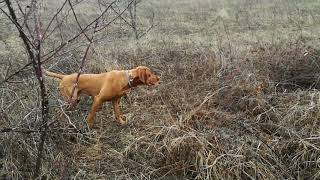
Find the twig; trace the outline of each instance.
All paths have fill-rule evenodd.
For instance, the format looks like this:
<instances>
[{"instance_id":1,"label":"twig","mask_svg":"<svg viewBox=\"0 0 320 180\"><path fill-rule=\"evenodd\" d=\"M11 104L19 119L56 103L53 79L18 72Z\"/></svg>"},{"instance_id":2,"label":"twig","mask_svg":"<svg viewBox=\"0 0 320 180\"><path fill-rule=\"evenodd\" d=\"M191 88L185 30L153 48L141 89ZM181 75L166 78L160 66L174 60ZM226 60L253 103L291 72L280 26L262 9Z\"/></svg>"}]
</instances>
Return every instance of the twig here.
<instances>
[{"instance_id":1,"label":"twig","mask_svg":"<svg viewBox=\"0 0 320 180\"><path fill-rule=\"evenodd\" d=\"M150 27L141 34L140 34L139 38L142 38L144 36L148 33L149 33L149 32L154 26L154 22L153 21L154 17L154 13L153 12L153 16L151 21L152 23Z\"/></svg>"},{"instance_id":2,"label":"twig","mask_svg":"<svg viewBox=\"0 0 320 180\"><path fill-rule=\"evenodd\" d=\"M116 1L113 1L105 10L104 12L91 22L80 32L73 37L68 40L60 45L49 52L40 57L42 58L46 58L41 61L41 64L48 62L51 58L57 54L62 49L67 45L70 43L71 43L76 39L83 33L88 30L90 26L98 21L112 6ZM30 62L28 63L22 67L17 71L10 75L4 80L0 82L0 85L6 82L10 79L23 71L23 70L33 64ZM134 0L132 0L126 8L113 19L108 23L101 28L95 31L97 32L102 30L108 26L122 15L128 8L133 1ZM7 12L3 11L0 7L0 10L5 13ZM44 34L45 34L48 28L47 26L47 28ZM7 17L11 19L11 17L9 16ZM18 28L18 30L22 29L17 27ZM28 39L26 35L25 37ZM14 21L13 22L15 25Z\"/></svg>"},{"instance_id":3,"label":"twig","mask_svg":"<svg viewBox=\"0 0 320 180\"><path fill-rule=\"evenodd\" d=\"M48 121L49 104L42 74L41 61L41 43L43 36L42 32L41 31L41 24L39 15L39 11L36 2L36 0L34 0L33 2L35 12L34 13L34 17L36 34L35 45L36 43L35 56L36 56L34 60L33 60L36 67L35 68L37 78L40 85L41 101L41 105L42 125L40 128L40 132L43 128L44 129L41 133L40 138L40 142L38 147L38 151L35 169L33 176L34 179L38 178L41 167L44 147L44 143L46 138L48 127L47 123Z\"/></svg>"},{"instance_id":4,"label":"twig","mask_svg":"<svg viewBox=\"0 0 320 180\"><path fill-rule=\"evenodd\" d=\"M92 21L77 34L76 35L65 42L61 44L61 45L47 53L48 54L43 55L42 58L47 58L43 61L45 62L49 59L53 57L56 54L63 48L68 44L71 43L86 31L88 30L90 26L98 21L110 8L116 1L113 1L105 10L104 12Z\"/></svg>"},{"instance_id":5,"label":"twig","mask_svg":"<svg viewBox=\"0 0 320 180\"><path fill-rule=\"evenodd\" d=\"M33 43L32 43L23 31L23 30L22 26L18 23L16 15L15 16L15 13L13 17L10 11L10 15L1 8L0 9L8 18L16 27L18 30L20 35L24 36L20 38L24 39L22 40L25 41L28 43L31 43L27 46L32 46L34 47ZM13 11L13 7L12 9L11 4L10 2L10 7ZM6 0L5 0L6 2L8 1Z\"/></svg>"},{"instance_id":6,"label":"twig","mask_svg":"<svg viewBox=\"0 0 320 180\"><path fill-rule=\"evenodd\" d=\"M132 28L133 28L133 25L130 23L124 18L120 15L119 17L128 25ZM119 15L119 11L118 13L112 6L111 9L118 15ZM101 5L106 6L104 4Z\"/></svg>"},{"instance_id":7,"label":"twig","mask_svg":"<svg viewBox=\"0 0 320 180\"><path fill-rule=\"evenodd\" d=\"M78 20L77 16L72 5L71 1L69 0L68 1L68 2L72 12L77 24L79 27L81 31L82 33L83 31L83 33L89 42L92 41L90 39L83 30L79 21Z\"/></svg>"},{"instance_id":8,"label":"twig","mask_svg":"<svg viewBox=\"0 0 320 180\"><path fill-rule=\"evenodd\" d=\"M35 133L41 132L38 130L26 129L10 128L4 128L0 130L0 133L3 133L14 132L26 134Z\"/></svg>"},{"instance_id":9,"label":"twig","mask_svg":"<svg viewBox=\"0 0 320 180\"><path fill-rule=\"evenodd\" d=\"M48 33L47 32L49 29L51 25L54 20L62 10L67 2L67 0L65 0L63 4L62 5L51 19L44 32L43 37L46 38L48 37L44 36Z\"/></svg>"},{"instance_id":10,"label":"twig","mask_svg":"<svg viewBox=\"0 0 320 180\"><path fill-rule=\"evenodd\" d=\"M15 1L18 6L18 8L23 16L24 22L22 25L22 27L25 26L28 31L29 35L31 38L31 39L35 39L34 38L32 34L32 32L29 26L27 21L28 19L29 14L24 12L21 6L20 7L20 3L16 0Z\"/></svg>"},{"instance_id":11,"label":"twig","mask_svg":"<svg viewBox=\"0 0 320 180\"><path fill-rule=\"evenodd\" d=\"M211 93L208 93L204 100L203 100L201 104L196 107L187 114L184 120L185 121L189 121L195 113L196 113L202 108L204 104L208 101L214 96L220 92L222 90L226 88L229 88L229 86L224 86Z\"/></svg>"},{"instance_id":12,"label":"twig","mask_svg":"<svg viewBox=\"0 0 320 180\"><path fill-rule=\"evenodd\" d=\"M87 47L84 55L82 59L80 67L76 78L73 86L69 101L71 101L68 103L73 104L72 99L76 88L78 84L79 79L82 71L84 67L85 61L87 57L89 51L92 43L93 43L94 34L96 33L96 30L93 33L91 39L89 39L89 43ZM98 24L98 21L97 21L95 26L95 30L97 28ZM77 100L76 98L75 102Z\"/></svg>"},{"instance_id":13,"label":"twig","mask_svg":"<svg viewBox=\"0 0 320 180\"><path fill-rule=\"evenodd\" d=\"M11 20L18 30L21 38L26 48L30 60L32 64L38 80L40 86L41 94L41 105L42 123L44 126L43 132L42 129L42 125L40 129L41 133L40 138L40 142L38 148L38 154L36 162L35 170L34 175L34 179L38 178L40 168L44 145L45 140L48 127L47 125L48 113L48 101L45 87L41 69L41 58L40 54L42 37L40 27L40 20L36 13L34 14L35 18L36 39L34 39L35 44L32 43L24 32L22 27L18 21L10 0L5 0L7 7L9 11L10 15L5 13L10 20ZM34 7L35 12L37 12L36 1L34 0L31 3Z\"/></svg>"},{"instance_id":14,"label":"twig","mask_svg":"<svg viewBox=\"0 0 320 180\"><path fill-rule=\"evenodd\" d=\"M31 63L33 62L30 62L28 63L12 74L7 77L2 81L0 82L0 86L1 85L6 82L13 77L17 75L23 71L23 70L33 64Z\"/></svg>"},{"instance_id":15,"label":"twig","mask_svg":"<svg viewBox=\"0 0 320 180\"><path fill-rule=\"evenodd\" d=\"M106 28L107 27L117 19L123 15L123 14L130 6L134 1L135 0L132 0L125 9L121 12L113 19L108 23L103 26L99 29L96 31L98 32Z\"/></svg>"},{"instance_id":16,"label":"twig","mask_svg":"<svg viewBox=\"0 0 320 180\"><path fill-rule=\"evenodd\" d=\"M62 105L64 104L60 105L60 109L62 112L62 113L68 120L69 125L71 125L74 129L78 129L76 127L72 122L70 118L65 112L62 106L64 106ZM60 103L60 100L59 101Z\"/></svg>"}]
</instances>

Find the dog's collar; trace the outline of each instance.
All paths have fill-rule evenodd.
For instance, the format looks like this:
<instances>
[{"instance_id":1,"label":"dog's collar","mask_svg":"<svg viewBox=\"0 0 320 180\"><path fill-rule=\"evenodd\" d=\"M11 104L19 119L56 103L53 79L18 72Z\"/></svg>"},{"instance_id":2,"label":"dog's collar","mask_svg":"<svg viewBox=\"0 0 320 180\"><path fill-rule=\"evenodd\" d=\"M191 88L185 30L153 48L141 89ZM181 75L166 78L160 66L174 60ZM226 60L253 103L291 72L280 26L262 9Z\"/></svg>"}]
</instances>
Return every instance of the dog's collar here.
<instances>
[{"instance_id":1,"label":"dog's collar","mask_svg":"<svg viewBox=\"0 0 320 180\"><path fill-rule=\"evenodd\" d=\"M133 85L133 79L130 78L130 76L129 71L125 71L125 72L127 79L129 88L131 88Z\"/></svg>"}]
</instances>

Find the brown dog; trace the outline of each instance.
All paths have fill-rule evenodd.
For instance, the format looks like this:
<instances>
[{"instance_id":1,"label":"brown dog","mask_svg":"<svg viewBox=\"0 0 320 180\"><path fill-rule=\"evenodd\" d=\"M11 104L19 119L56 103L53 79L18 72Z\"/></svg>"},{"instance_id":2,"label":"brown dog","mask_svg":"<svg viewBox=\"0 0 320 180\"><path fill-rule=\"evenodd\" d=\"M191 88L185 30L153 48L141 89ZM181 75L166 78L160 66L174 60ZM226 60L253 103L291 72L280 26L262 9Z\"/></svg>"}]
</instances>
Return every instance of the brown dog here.
<instances>
[{"instance_id":1,"label":"brown dog","mask_svg":"<svg viewBox=\"0 0 320 180\"><path fill-rule=\"evenodd\" d=\"M116 120L123 125L126 123L121 112L120 107L120 98L128 92L131 87L135 87L141 85L149 85L147 86L155 85L159 83L160 78L154 74L148 67L142 66L137 67L137 68L129 70L114 70L109 72L98 74L81 74L79 78L78 83L74 90L71 100L70 98L75 82L78 73L74 73L69 75L64 75L51 72L45 71L47 75L53 77L57 78L61 80L59 87L61 94L68 100L72 102L73 106L79 101L79 95L82 93L87 94L93 97L93 104L90 112L86 120L90 128L94 127L93 126L93 120L97 110L105 101L112 101L113 106Z\"/></svg>"}]
</instances>

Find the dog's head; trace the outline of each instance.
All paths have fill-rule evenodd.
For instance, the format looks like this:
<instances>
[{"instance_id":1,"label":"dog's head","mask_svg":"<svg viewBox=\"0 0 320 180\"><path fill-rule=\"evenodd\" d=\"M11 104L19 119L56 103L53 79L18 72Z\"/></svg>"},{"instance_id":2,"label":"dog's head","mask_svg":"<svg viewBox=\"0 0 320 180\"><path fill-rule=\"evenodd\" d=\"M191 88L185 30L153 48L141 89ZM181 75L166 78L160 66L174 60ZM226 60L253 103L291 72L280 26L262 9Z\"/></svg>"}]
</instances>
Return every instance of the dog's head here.
<instances>
[{"instance_id":1,"label":"dog's head","mask_svg":"<svg viewBox=\"0 0 320 180\"><path fill-rule=\"evenodd\" d=\"M135 75L135 79L141 82L138 84L142 84L150 86L159 84L160 77L154 74L148 67L142 66L138 66L138 67L134 69Z\"/></svg>"}]
</instances>

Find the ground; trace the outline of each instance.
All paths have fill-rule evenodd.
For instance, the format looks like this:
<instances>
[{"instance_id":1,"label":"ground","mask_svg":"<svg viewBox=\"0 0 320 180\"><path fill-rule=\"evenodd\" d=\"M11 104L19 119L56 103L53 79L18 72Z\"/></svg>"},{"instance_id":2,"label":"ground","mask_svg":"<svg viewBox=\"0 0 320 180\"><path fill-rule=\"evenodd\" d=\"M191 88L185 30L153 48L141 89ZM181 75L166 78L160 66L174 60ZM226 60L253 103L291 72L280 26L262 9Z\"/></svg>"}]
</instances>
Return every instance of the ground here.
<instances>
[{"instance_id":1,"label":"ground","mask_svg":"<svg viewBox=\"0 0 320 180\"><path fill-rule=\"evenodd\" d=\"M138 33L145 35L136 40L133 31L122 19L117 19L112 25L97 35L85 64L84 72L97 73L117 69L129 69L139 65L149 66L161 76L162 83L155 87L138 87L131 92L128 99L122 98L122 109L128 122L127 126L121 126L115 121L111 104L107 102L94 119L99 129L89 130L84 122L92 101L89 97L82 97L81 102L74 111L68 111L62 106L62 98L57 90L58 82L51 78L45 77L45 82L49 96L49 128L46 140L41 176L55 179L267 179L319 179L320 149L319 69L320 59L319 39L320 31L320 0L283 0L279 1L267 0L242 0L238 1L210 0L180 0L176 1L162 0L142 0L137 7ZM39 129L41 125L41 116L38 85L31 67L1 85L0 129L11 127L22 131ZM0 141L0 176L9 179L32 178L39 140L39 132L23 133L13 132L1 132ZM9 61L0 63L1 81L9 74L13 73L29 61L13 25L1 13L0 26L0 55ZM66 73L77 72L87 44L85 37L81 37L43 65L46 69ZM71 16L61 28L62 34L57 33L43 45L43 54L47 53L64 39L70 37L79 30ZM82 1L74 7L80 21L84 25L100 13L100 8L95 1ZM43 1L45 9L40 16L46 21L64 1ZM122 18L130 20L129 13L124 13ZM62 15L57 19L63 19Z\"/></svg>"}]
</instances>

